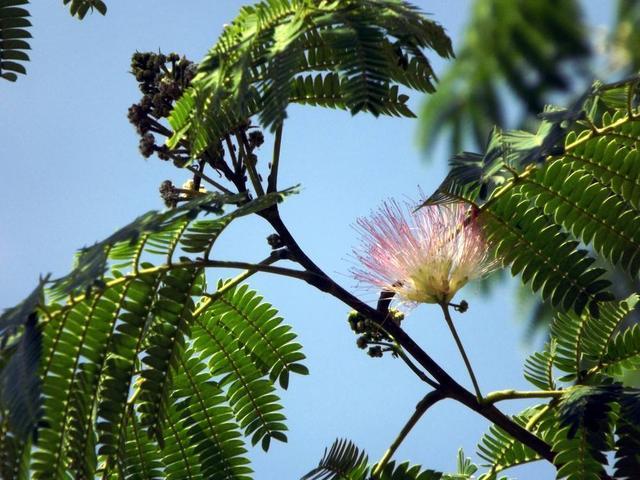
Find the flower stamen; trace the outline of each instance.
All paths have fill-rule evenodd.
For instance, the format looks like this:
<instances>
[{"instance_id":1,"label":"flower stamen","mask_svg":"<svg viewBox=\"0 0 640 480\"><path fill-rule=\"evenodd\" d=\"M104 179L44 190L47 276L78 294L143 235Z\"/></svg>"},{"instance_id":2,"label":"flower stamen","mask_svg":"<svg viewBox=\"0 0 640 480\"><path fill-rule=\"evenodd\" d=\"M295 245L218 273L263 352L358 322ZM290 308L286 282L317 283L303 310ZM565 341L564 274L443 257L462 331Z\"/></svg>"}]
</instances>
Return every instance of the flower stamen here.
<instances>
[{"instance_id":1,"label":"flower stamen","mask_svg":"<svg viewBox=\"0 0 640 480\"><path fill-rule=\"evenodd\" d=\"M429 205L412 212L408 205L403 209L395 200L388 200L371 217L358 219L355 225L361 236L361 247L353 252L363 266L352 270L354 277L379 289L393 292L402 301L409 303L449 303L460 288L470 281L488 273L495 265L489 250L477 215L472 208L462 203L439 205Z\"/></svg>"}]
</instances>

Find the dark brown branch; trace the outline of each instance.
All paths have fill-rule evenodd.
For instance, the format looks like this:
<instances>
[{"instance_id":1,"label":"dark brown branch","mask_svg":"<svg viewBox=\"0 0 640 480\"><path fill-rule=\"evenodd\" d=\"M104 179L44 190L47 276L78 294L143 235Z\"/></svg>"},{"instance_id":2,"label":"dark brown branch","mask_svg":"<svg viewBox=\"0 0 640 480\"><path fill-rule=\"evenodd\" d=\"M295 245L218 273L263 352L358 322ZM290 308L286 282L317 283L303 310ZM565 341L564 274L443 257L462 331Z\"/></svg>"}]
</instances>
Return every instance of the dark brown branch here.
<instances>
[{"instance_id":1,"label":"dark brown branch","mask_svg":"<svg viewBox=\"0 0 640 480\"><path fill-rule=\"evenodd\" d=\"M396 293L389 291L385 291L383 290L380 294L377 305L376 309L382 314L386 316L389 312L389 308L392 301Z\"/></svg>"}]
</instances>

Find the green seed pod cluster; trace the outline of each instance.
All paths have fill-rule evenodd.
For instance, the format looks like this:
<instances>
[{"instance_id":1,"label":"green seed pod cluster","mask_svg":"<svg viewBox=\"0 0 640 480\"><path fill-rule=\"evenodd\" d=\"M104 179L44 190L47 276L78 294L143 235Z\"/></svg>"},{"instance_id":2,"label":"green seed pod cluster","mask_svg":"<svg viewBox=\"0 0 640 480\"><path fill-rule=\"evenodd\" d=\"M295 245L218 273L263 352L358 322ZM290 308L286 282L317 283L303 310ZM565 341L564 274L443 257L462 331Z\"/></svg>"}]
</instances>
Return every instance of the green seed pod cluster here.
<instances>
[{"instance_id":1,"label":"green seed pod cluster","mask_svg":"<svg viewBox=\"0 0 640 480\"><path fill-rule=\"evenodd\" d=\"M139 89L143 95L139 102L132 105L128 111L128 120L135 126L137 133L141 136L140 147L141 154L146 158L150 157L153 153L157 153L159 158L166 160L172 159L184 165L180 158L175 158L162 143L157 144L154 134L169 136L172 131L161 121L169 116L176 101L190 84L195 75L196 67L194 63L175 53L165 55L161 53L145 52L137 52L132 55L131 72L138 82Z\"/></svg>"}]
</instances>

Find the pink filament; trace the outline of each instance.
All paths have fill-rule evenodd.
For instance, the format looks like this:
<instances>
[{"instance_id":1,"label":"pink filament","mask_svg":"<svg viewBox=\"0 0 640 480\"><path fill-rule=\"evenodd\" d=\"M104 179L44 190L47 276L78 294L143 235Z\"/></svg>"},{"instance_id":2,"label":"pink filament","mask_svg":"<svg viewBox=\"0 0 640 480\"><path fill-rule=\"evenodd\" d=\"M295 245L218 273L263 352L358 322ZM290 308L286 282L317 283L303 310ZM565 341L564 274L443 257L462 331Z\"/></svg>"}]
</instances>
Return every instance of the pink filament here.
<instances>
[{"instance_id":1,"label":"pink filament","mask_svg":"<svg viewBox=\"0 0 640 480\"><path fill-rule=\"evenodd\" d=\"M425 206L413 213L407 212L395 200L390 200L369 218L359 218L355 224L361 238L361 247L353 252L363 266L352 271L355 278L374 287L395 292L403 301L433 303L449 301L460 287L468 281L481 276L488 272L494 264L489 254L483 232L470 208L461 203Z\"/></svg>"}]
</instances>

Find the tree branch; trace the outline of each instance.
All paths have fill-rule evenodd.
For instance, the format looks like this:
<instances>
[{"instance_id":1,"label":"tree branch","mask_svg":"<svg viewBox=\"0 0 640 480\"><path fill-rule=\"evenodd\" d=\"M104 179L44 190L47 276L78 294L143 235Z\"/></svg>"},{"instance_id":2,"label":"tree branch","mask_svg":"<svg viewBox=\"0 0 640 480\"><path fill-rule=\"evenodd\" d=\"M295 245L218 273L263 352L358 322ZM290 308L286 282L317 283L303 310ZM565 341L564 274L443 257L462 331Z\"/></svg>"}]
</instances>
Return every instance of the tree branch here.
<instances>
[{"instance_id":1,"label":"tree branch","mask_svg":"<svg viewBox=\"0 0 640 480\"><path fill-rule=\"evenodd\" d=\"M548 461L553 462L554 454L548 444L515 422L492 405L479 402L475 395L459 384L436 362L398 325L388 319L387 314L382 314L350 293L330 278L305 254L282 221L276 205L258 213L268 221L281 238L283 242L290 250L292 259L296 261L310 273L314 273L306 281L320 290L328 293L384 328L404 350L410 354L425 370L431 374L440 385L438 390L446 396L456 400L495 424L521 442L527 445Z\"/></svg>"},{"instance_id":2,"label":"tree branch","mask_svg":"<svg viewBox=\"0 0 640 480\"><path fill-rule=\"evenodd\" d=\"M309 283L313 283L314 273L282 267L273 266L269 264L284 258L282 251L276 251L267 259L273 259L273 261L268 261L264 260L257 264L247 262L235 261L211 260L199 258L194 260L188 260L160 265L138 270L121 276L106 283L103 287L104 289L111 288L117 285L125 283L133 279L177 269L218 268L241 269L253 272L264 272L303 280ZM68 303L65 307L69 307L82 301L86 298L86 294L81 294L70 299ZM54 312L59 315L64 309L61 309Z\"/></svg>"}]
</instances>

